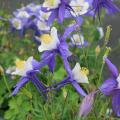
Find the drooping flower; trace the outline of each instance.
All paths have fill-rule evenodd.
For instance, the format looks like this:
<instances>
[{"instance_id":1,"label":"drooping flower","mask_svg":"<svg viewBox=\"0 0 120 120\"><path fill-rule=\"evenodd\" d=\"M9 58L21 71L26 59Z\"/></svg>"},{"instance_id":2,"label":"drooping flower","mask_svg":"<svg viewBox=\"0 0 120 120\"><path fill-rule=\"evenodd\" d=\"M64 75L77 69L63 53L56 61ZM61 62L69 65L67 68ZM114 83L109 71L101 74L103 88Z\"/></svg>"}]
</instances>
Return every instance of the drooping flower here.
<instances>
[{"instance_id":1,"label":"drooping flower","mask_svg":"<svg viewBox=\"0 0 120 120\"><path fill-rule=\"evenodd\" d=\"M16 95L20 89L21 88L28 82L30 81L36 86L37 90L41 93L43 93L43 91L45 88L45 87L42 83L42 82L38 80L37 76L35 74L39 71L34 69L34 65L37 64L37 61L32 58L34 57L30 57L26 60L28 61L17 60L16 63L16 67L15 72L14 70L11 74L13 75L17 75L21 76L20 80L19 81L16 85L13 92L12 91L12 95Z\"/></svg>"},{"instance_id":2,"label":"drooping flower","mask_svg":"<svg viewBox=\"0 0 120 120\"><path fill-rule=\"evenodd\" d=\"M93 0L93 1L92 5L94 10L95 16L97 14L100 19L100 14L102 8L103 10L103 8L107 10L109 14L110 13L120 12L120 10L113 2L113 0Z\"/></svg>"},{"instance_id":3,"label":"drooping flower","mask_svg":"<svg viewBox=\"0 0 120 120\"><path fill-rule=\"evenodd\" d=\"M115 114L119 117L120 117L120 101L119 103L120 97L120 76L117 69L115 65L111 63L111 62L106 56L105 61L105 62L107 65L111 74L111 75L108 79L104 81L102 85L101 85L99 89L100 89L101 92L107 96L112 96L112 107Z\"/></svg>"}]
</instances>

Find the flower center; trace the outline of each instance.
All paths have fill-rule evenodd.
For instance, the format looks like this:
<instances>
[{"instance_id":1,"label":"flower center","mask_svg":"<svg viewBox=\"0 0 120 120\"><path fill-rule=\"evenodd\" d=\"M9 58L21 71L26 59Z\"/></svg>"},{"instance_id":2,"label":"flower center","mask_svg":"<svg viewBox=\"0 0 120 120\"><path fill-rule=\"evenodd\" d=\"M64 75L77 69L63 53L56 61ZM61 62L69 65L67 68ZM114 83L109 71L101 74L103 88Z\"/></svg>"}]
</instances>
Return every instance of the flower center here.
<instances>
[{"instance_id":1,"label":"flower center","mask_svg":"<svg viewBox=\"0 0 120 120\"><path fill-rule=\"evenodd\" d=\"M86 76L89 74L89 70L87 68L83 67L81 69L81 73Z\"/></svg>"},{"instance_id":2,"label":"flower center","mask_svg":"<svg viewBox=\"0 0 120 120\"><path fill-rule=\"evenodd\" d=\"M44 34L40 36L40 40L44 42L46 44L47 44L51 43L52 39L52 38L53 37L48 34Z\"/></svg>"},{"instance_id":3,"label":"flower center","mask_svg":"<svg viewBox=\"0 0 120 120\"><path fill-rule=\"evenodd\" d=\"M28 18L29 16L29 14L25 11L20 12L18 13L18 17L23 17Z\"/></svg>"},{"instance_id":4,"label":"flower center","mask_svg":"<svg viewBox=\"0 0 120 120\"><path fill-rule=\"evenodd\" d=\"M17 20L15 20L13 21L13 25L15 28L19 28L21 24L21 21Z\"/></svg>"},{"instance_id":5,"label":"flower center","mask_svg":"<svg viewBox=\"0 0 120 120\"><path fill-rule=\"evenodd\" d=\"M47 5L54 6L54 2L56 1L53 0L47 0L45 1L49 4Z\"/></svg>"},{"instance_id":6,"label":"flower center","mask_svg":"<svg viewBox=\"0 0 120 120\"><path fill-rule=\"evenodd\" d=\"M57 8L61 2L61 0L45 0L45 1L44 5L45 3L45 7L52 8Z\"/></svg>"},{"instance_id":7,"label":"flower center","mask_svg":"<svg viewBox=\"0 0 120 120\"><path fill-rule=\"evenodd\" d=\"M75 12L78 12L82 10L82 6L75 6Z\"/></svg>"},{"instance_id":8,"label":"flower center","mask_svg":"<svg viewBox=\"0 0 120 120\"><path fill-rule=\"evenodd\" d=\"M18 60L16 62L16 68L20 69L24 69L25 62L26 61Z\"/></svg>"}]
</instances>

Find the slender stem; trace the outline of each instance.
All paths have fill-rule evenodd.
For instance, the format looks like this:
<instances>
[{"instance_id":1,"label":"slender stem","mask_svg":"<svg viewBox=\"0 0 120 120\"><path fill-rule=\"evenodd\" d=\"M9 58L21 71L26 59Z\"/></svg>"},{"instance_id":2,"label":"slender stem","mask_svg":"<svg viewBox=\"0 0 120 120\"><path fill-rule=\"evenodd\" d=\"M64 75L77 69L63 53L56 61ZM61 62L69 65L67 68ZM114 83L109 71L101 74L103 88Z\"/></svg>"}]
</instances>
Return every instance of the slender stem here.
<instances>
[{"instance_id":1,"label":"slender stem","mask_svg":"<svg viewBox=\"0 0 120 120\"><path fill-rule=\"evenodd\" d=\"M85 50L84 43L82 45L82 41L80 37L80 35L79 37L83 51L84 56L85 58L85 62L88 69L88 67L87 58Z\"/></svg>"},{"instance_id":2,"label":"slender stem","mask_svg":"<svg viewBox=\"0 0 120 120\"><path fill-rule=\"evenodd\" d=\"M7 82L5 74L3 72L3 79L7 89L8 89L9 93L10 95L11 93L11 91L9 86Z\"/></svg>"},{"instance_id":3,"label":"slender stem","mask_svg":"<svg viewBox=\"0 0 120 120\"><path fill-rule=\"evenodd\" d=\"M104 67L104 63L103 61L101 68L99 77L98 82L99 85L101 79L102 73Z\"/></svg>"},{"instance_id":4,"label":"slender stem","mask_svg":"<svg viewBox=\"0 0 120 120\"><path fill-rule=\"evenodd\" d=\"M48 89L44 90L44 93L49 92L52 90L56 90L59 89L64 86L70 83L70 81L66 81L66 82L60 84L55 88L52 86L48 87Z\"/></svg>"},{"instance_id":5,"label":"slender stem","mask_svg":"<svg viewBox=\"0 0 120 120\"><path fill-rule=\"evenodd\" d=\"M69 92L67 92L67 95L63 104L63 108L61 116L63 116L61 118L63 119L64 112L66 101L67 103L67 100Z\"/></svg>"}]
</instances>

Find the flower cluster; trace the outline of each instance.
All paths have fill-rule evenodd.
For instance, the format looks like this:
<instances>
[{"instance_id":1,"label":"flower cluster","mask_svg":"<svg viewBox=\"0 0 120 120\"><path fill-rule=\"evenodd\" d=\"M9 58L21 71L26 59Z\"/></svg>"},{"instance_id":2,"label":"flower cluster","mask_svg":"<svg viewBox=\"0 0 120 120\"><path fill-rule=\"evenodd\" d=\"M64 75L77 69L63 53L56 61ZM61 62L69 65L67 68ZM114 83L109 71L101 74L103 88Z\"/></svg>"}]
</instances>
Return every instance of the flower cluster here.
<instances>
[{"instance_id":1,"label":"flower cluster","mask_svg":"<svg viewBox=\"0 0 120 120\"><path fill-rule=\"evenodd\" d=\"M113 2L112 0L47 0L41 5L37 5L33 3L21 8L22 9L18 9L13 13L14 17L9 20L11 27L11 31L15 30L19 31L21 35L24 35L27 29L32 29L34 32L34 36L36 40L40 43L38 47L38 52L42 53L40 62L36 60L32 57L28 57L27 61L17 60L16 65L15 71L10 74L15 75L21 75L20 81L16 85L11 95L16 95L22 86L23 87L27 82L31 81L36 87L42 96L46 97L46 94L52 90L56 90L61 88L67 84L71 84L80 95L87 97L84 101L91 100L89 97L92 96L95 96L88 93L81 87L79 83L84 84L88 84L89 82L88 77L89 71L86 67L81 67L79 63L76 63L75 67L71 69L68 59L72 54L68 47L75 47L76 45L79 49L83 46L88 46L90 43L84 40L84 36L77 33L70 35L75 31L79 29L83 22L83 17L86 16L96 17L96 12L99 16L102 8L108 9L108 12L115 12L119 10ZM105 81L99 90L106 95L112 95L113 105L113 109L116 115L120 116L120 106L119 102L120 94L120 77L115 66L105 57L105 62L106 62L112 74L112 77ZM67 77L61 81L55 84L48 86L43 83L37 78L37 74L41 74L41 69L46 65L48 65L50 71L54 74L54 70L56 63L56 55L60 56L64 64L64 67L67 73ZM74 24L69 25L65 28L63 33L57 30L53 23L57 19L58 24L62 24L65 19L70 19L74 20ZM81 108L83 109L81 114L85 112L84 109L86 106L91 109L91 107L86 105L88 103L84 103ZM101 37L103 37L103 33L100 27L97 31L100 31ZM71 39L71 42L67 43L67 39ZM94 94L96 93L98 92L94 92Z\"/></svg>"}]
</instances>

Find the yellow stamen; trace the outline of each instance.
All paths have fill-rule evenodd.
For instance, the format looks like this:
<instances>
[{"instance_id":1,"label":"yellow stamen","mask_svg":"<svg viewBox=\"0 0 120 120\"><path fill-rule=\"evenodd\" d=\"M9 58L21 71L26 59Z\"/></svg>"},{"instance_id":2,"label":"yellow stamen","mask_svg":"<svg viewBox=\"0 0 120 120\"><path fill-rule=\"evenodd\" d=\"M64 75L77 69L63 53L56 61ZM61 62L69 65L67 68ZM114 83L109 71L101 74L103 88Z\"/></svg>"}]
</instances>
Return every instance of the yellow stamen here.
<instances>
[{"instance_id":1,"label":"yellow stamen","mask_svg":"<svg viewBox=\"0 0 120 120\"><path fill-rule=\"evenodd\" d=\"M82 74L87 76L89 74L89 70L87 68L83 67L81 69Z\"/></svg>"},{"instance_id":2,"label":"yellow stamen","mask_svg":"<svg viewBox=\"0 0 120 120\"><path fill-rule=\"evenodd\" d=\"M16 68L21 69L23 69L25 64L25 61L19 60L17 60L16 63Z\"/></svg>"},{"instance_id":3,"label":"yellow stamen","mask_svg":"<svg viewBox=\"0 0 120 120\"><path fill-rule=\"evenodd\" d=\"M14 23L13 23L15 28L18 28L20 24L20 22L18 21L14 21Z\"/></svg>"},{"instance_id":4,"label":"yellow stamen","mask_svg":"<svg viewBox=\"0 0 120 120\"><path fill-rule=\"evenodd\" d=\"M40 40L44 42L45 44L49 44L52 40L52 37L48 34L44 34L40 36Z\"/></svg>"},{"instance_id":5,"label":"yellow stamen","mask_svg":"<svg viewBox=\"0 0 120 120\"><path fill-rule=\"evenodd\" d=\"M56 1L53 0L46 0L46 1L50 6L54 6L54 2Z\"/></svg>"}]
</instances>

